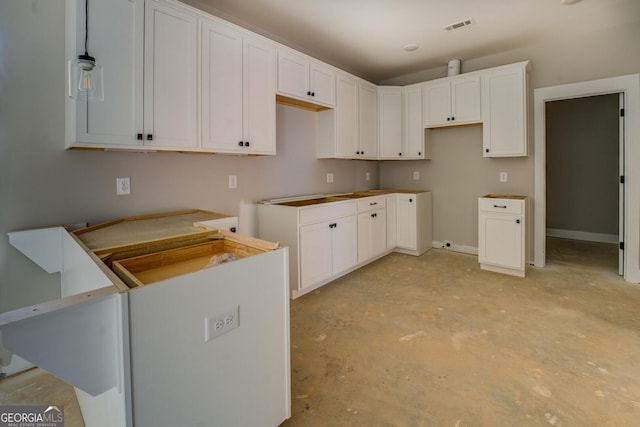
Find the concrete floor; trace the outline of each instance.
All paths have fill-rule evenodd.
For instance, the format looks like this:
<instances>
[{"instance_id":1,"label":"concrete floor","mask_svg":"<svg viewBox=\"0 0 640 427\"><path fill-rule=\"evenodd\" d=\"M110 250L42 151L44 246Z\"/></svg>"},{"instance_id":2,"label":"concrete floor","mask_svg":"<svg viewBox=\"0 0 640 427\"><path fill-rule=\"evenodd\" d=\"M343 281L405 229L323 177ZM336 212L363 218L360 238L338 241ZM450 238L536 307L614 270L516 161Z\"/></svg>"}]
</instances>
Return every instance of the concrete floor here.
<instances>
[{"instance_id":1,"label":"concrete floor","mask_svg":"<svg viewBox=\"0 0 640 427\"><path fill-rule=\"evenodd\" d=\"M546 269L529 268L524 279L479 270L476 257L438 249L417 258L394 253L291 303L292 417L282 426L638 426L640 413L640 286L625 283L617 274L617 250L615 246L553 239L548 240ZM39 391L38 405L71 389L62 382L49 383L50 375L35 369L36 376L28 381ZM0 381L0 405L26 403L30 393L21 391L21 375ZM77 408L64 406L68 418ZM67 421L67 427L83 424Z\"/></svg>"}]
</instances>

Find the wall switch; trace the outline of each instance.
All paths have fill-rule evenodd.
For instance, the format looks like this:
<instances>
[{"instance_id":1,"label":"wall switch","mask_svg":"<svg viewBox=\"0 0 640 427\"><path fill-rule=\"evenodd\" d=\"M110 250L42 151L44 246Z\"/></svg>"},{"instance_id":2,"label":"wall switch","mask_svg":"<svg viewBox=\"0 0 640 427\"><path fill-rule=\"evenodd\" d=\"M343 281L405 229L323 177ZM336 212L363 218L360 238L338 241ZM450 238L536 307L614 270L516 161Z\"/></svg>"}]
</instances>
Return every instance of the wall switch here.
<instances>
[{"instance_id":1,"label":"wall switch","mask_svg":"<svg viewBox=\"0 0 640 427\"><path fill-rule=\"evenodd\" d=\"M239 327L239 306L213 317L205 318L205 342L210 341L234 329Z\"/></svg>"},{"instance_id":2,"label":"wall switch","mask_svg":"<svg viewBox=\"0 0 640 427\"><path fill-rule=\"evenodd\" d=\"M237 187L237 176L233 175L229 175L228 180L228 185L229 189L236 189Z\"/></svg>"},{"instance_id":3,"label":"wall switch","mask_svg":"<svg viewBox=\"0 0 640 427\"><path fill-rule=\"evenodd\" d=\"M499 177L499 181L502 182L507 182L508 178L508 176L507 172L500 172Z\"/></svg>"},{"instance_id":4,"label":"wall switch","mask_svg":"<svg viewBox=\"0 0 640 427\"><path fill-rule=\"evenodd\" d=\"M334 182L334 178L333 173L327 173L327 183L332 183Z\"/></svg>"},{"instance_id":5,"label":"wall switch","mask_svg":"<svg viewBox=\"0 0 640 427\"><path fill-rule=\"evenodd\" d=\"M370 172L366 172L365 175L365 179L366 181L370 181Z\"/></svg>"},{"instance_id":6,"label":"wall switch","mask_svg":"<svg viewBox=\"0 0 640 427\"><path fill-rule=\"evenodd\" d=\"M416 181L420 179L420 175L419 171L414 171L413 174L413 180L417 180Z\"/></svg>"},{"instance_id":7,"label":"wall switch","mask_svg":"<svg viewBox=\"0 0 640 427\"><path fill-rule=\"evenodd\" d=\"M129 195L131 191L130 177L124 177L122 178L116 178L117 189L116 192L117 195Z\"/></svg>"}]
</instances>

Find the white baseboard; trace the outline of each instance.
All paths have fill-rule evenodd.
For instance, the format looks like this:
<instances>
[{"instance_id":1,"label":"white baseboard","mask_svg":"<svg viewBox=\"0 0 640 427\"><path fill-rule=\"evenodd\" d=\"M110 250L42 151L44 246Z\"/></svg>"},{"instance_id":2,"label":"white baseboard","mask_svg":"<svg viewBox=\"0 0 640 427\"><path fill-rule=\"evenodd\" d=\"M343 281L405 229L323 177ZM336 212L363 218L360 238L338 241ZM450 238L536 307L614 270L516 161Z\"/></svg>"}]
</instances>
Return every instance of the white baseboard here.
<instances>
[{"instance_id":1,"label":"white baseboard","mask_svg":"<svg viewBox=\"0 0 640 427\"><path fill-rule=\"evenodd\" d=\"M546 228L546 237L554 237L586 241L608 243L616 244L620 241L618 235L612 234L597 233L580 231Z\"/></svg>"},{"instance_id":2,"label":"white baseboard","mask_svg":"<svg viewBox=\"0 0 640 427\"><path fill-rule=\"evenodd\" d=\"M441 248L452 251L459 252L472 255L478 255L478 248L470 246L462 245L451 244L451 246L447 247L444 242L438 241L433 241L431 245L435 248Z\"/></svg>"},{"instance_id":3,"label":"white baseboard","mask_svg":"<svg viewBox=\"0 0 640 427\"><path fill-rule=\"evenodd\" d=\"M10 376L26 370L30 369L34 367L34 365L18 356L12 354L9 364L6 366L0 366L0 371L7 376Z\"/></svg>"}]
</instances>

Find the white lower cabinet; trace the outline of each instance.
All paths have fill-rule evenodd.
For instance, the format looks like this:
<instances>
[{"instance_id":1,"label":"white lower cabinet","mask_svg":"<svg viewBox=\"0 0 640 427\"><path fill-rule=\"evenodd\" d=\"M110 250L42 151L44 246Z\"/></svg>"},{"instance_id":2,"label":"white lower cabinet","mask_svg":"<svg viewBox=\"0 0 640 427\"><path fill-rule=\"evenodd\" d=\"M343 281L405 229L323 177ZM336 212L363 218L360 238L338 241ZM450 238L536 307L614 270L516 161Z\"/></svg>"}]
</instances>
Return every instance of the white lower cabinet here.
<instances>
[{"instance_id":1,"label":"white lower cabinet","mask_svg":"<svg viewBox=\"0 0 640 427\"><path fill-rule=\"evenodd\" d=\"M502 196L488 195L479 199L478 206L479 229L478 246L478 260L482 269L524 277L525 273L525 218L526 196Z\"/></svg>"},{"instance_id":2,"label":"white lower cabinet","mask_svg":"<svg viewBox=\"0 0 640 427\"><path fill-rule=\"evenodd\" d=\"M414 255L420 255L432 248L432 229L431 225L432 205L431 192L417 192L415 193L400 193L396 194L396 251Z\"/></svg>"},{"instance_id":3,"label":"white lower cabinet","mask_svg":"<svg viewBox=\"0 0 640 427\"><path fill-rule=\"evenodd\" d=\"M356 265L357 259L356 236L357 232L355 216L349 216L300 227L299 235L300 243L300 290L312 287L339 273L343 272Z\"/></svg>"},{"instance_id":4,"label":"white lower cabinet","mask_svg":"<svg viewBox=\"0 0 640 427\"><path fill-rule=\"evenodd\" d=\"M374 197L358 201L358 262L362 263L376 258L387 252L387 232L386 209L386 196Z\"/></svg>"}]
</instances>

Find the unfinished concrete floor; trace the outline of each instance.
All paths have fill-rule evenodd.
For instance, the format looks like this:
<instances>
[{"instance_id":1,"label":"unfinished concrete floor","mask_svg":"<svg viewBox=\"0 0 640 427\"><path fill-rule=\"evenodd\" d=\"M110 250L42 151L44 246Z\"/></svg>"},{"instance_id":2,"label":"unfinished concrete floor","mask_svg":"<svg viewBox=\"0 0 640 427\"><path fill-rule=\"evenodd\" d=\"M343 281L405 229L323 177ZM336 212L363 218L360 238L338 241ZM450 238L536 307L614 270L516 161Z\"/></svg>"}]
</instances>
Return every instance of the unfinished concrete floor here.
<instances>
[{"instance_id":1,"label":"unfinished concrete floor","mask_svg":"<svg viewBox=\"0 0 640 427\"><path fill-rule=\"evenodd\" d=\"M476 257L438 249L419 257L392 254L291 303L292 417L282 426L636 426L640 421L640 286L626 283L617 274L617 250L615 246L553 239L548 240L546 269L529 268L524 279L479 270ZM26 395L13 390L12 384L23 375L0 381L0 405L25 403ZM59 382L53 385L35 380L53 396L71 388ZM48 374L36 371L46 379Z\"/></svg>"}]
</instances>

